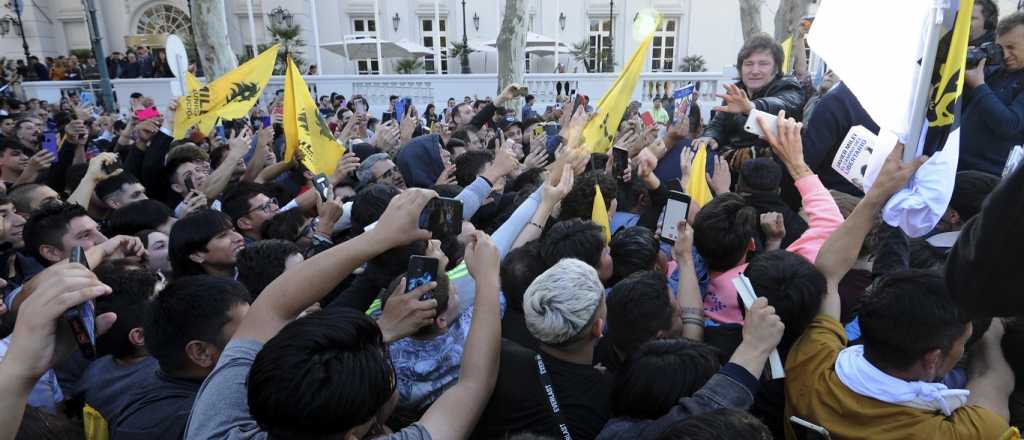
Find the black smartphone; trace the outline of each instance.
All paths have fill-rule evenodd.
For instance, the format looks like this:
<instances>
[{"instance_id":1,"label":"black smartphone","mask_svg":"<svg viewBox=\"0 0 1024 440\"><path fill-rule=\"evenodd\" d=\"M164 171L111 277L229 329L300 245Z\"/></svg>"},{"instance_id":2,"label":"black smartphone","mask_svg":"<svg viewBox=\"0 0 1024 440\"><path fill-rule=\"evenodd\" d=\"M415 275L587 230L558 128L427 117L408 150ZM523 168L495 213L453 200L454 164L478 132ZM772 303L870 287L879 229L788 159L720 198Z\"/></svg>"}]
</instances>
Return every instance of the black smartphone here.
<instances>
[{"instance_id":1,"label":"black smartphone","mask_svg":"<svg viewBox=\"0 0 1024 440\"><path fill-rule=\"evenodd\" d=\"M188 176L184 179L184 183L188 194L195 190L195 186L193 178L190 174L189 176Z\"/></svg>"},{"instance_id":2,"label":"black smartphone","mask_svg":"<svg viewBox=\"0 0 1024 440\"><path fill-rule=\"evenodd\" d=\"M122 167L119 161L116 160L111 162L103 164L101 168L107 175L111 174Z\"/></svg>"},{"instance_id":3,"label":"black smartphone","mask_svg":"<svg viewBox=\"0 0 1024 440\"><path fill-rule=\"evenodd\" d=\"M419 220L419 227L432 233L434 238L438 238L448 236L455 236L461 233L462 229L463 213L462 201L450 198L438 197L430 201L421 213Z\"/></svg>"},{"instance_id":4,"label":"black smartphone","mask_svg":"<svg viewBox=\"0 0 1024 440\"><path fill-rule=\"evenodd\" d=\"M678 237L678 233L677 226L680 221L686 219L691 201L691 197L679 191L669 191L668 198L662 216L662 225L660 237L663 241L673 244Z\"/></svg>"},{"instance_id":5,"label":"black smartphone","mask_svg":"<svg viewBox=\"0 0 1024 440\"><path fill-rule=\"evenodd\" d=\"M92 301L88 301L78 306L66 310L63 314L64 318L69 324L75 339L83 356L88 360L96 359L95 310ZM69 257L69 262L81 264L90 269L88 261L81 247L76 246L72 248Z\"/></svg>"},{"instance_id":6,"label":"black smartphone","mask_svg":"<svg viewBox=\"0 0 1024 440\"><path fill-rule=\"evenodd\" d=\"M322 202L326 202L331 194L329 192L330 184L325 174L321 173L313 179L313 183L314 187Z\"/></svg>"},{"instance_id":7,"label":"black smartphone","mask_svg":"<svg viewBox=\"0 0 1024 440\"><path fill-rule=\"evenodd\" d=\"M405 292L407 293L423 285L437 280L439 265L439 261L437 258L415 255L410 257L407 270ZM422 295L420 299L423 300L434 299L434 294L432 290Z\"/></svg>"},{"instance_id":8,"label":"black smartphone","mask_svg":"<svg viewBox=\"0 0 1024 440\"><path fill-rule=\"evenodd\" d=\"M551 123L543 127L547 135L550 137L558 136L561 130L561 125L557 123Z\"/></svg>"},{"instance_id":9,"label":"black smartphone","mask_svg":"<svg viewBox=\"0 0 1024 440\"><path fill-rule=\"evenodd\" d=\"M789 420L792 428L797 439L804 440L831 440L830 433L823 427L799 418L795 416L791 416Z\"/></svg>"},{"instance_id":10,"label":"black smartphone","mask_svg":"<svg viewBox=\"0 0 1024 440\"><path fill-rule=\"evenodd\" d=\"M612 158L613 162L612 169L612 173L617 182L622 183L623 181L623 175L629 165L629 153L627 150L619 148L612 148Z\"/></svg>"}]
</instances>

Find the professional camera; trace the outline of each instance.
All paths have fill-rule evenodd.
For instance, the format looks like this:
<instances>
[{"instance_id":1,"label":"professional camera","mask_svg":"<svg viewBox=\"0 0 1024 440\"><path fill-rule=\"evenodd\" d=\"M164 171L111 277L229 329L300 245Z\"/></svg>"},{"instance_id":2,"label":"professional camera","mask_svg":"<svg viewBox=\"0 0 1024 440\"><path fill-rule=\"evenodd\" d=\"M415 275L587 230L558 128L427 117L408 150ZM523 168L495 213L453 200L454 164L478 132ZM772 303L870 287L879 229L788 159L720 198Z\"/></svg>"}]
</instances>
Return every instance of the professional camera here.
<instances>
[{"instance_id":1,"label":"professional camera","mask_svg":"<svg viewBox=\"0 0 1024 440\"><path fill-rule=\"evenodd\" d=\"M993 42L986 42L979 47L973 48L969 48L967 54L966 67L971 70L978 65L982 59L987 59L986 66L999 65L1003 63L1003 50L1001 46Z\"/></svg>"}]
</instances>

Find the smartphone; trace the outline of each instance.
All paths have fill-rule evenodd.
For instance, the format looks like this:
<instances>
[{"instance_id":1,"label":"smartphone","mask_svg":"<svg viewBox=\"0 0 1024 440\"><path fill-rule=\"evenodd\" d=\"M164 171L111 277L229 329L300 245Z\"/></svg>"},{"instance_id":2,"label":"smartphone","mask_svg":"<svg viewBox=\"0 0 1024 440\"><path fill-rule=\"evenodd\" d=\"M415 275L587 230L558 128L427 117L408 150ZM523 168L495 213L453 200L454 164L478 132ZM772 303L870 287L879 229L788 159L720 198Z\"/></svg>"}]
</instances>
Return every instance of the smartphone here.
<instances>
[{"instance_id":1,"label":"smartphone","mask_svg":"<svg viewBox=\"0 0 1024 440\"><path fill-rule=\"evenodd\" d=\"M677 225L682 220L686 219L691 201L691 197L679 191L669 191L668 198L662 217L662 228L660 236L663 241L673 244L678 237Z\"/></svg>"},{"instance_id":2,"label":"smartphone","mask_svg":"<svg viewBox=\"0 0 1024 440\"><path fill-rule=\"evenodd\" d=\"M437 280L439 265L439 260L436 258L416 255L412 255L409 260L406 276L406 281L405 292L407 293L423 285ZM432 290L427 292L420 297L421 300L427 300L435 298Z\"/></svg>"},{"instance_id":3,"label":"smartphone","mask_svg":"<svg viewBox=\"0 0 1024 440\"><path fill-rule=\"evenodd\" d=\"M549 137L558 136L561 130L560 124L556 123L551 123L544 126L544 130Z\"/></svg>"},{"instance_id":4,"label":"smartphone","mask_svg":"<svg viewBox=\"0 0 1024 440\"><path fill-rule=\"evenodd\" d=\"M263 129L271 126L272 122L272 120L270 116L261 116L260 118L262 125Z\"/></svg>"},{"instance_id":5,"label":"smartphone","mask_svg":"<svg viewBox=\"0 0 1024 440\"><path fill-rule=\"evenodd\" d=\"M330 187L330 184L325 174L321 173L313 179L313 183L314 187L322 202L326 202L330 195L329 191Z\"/></svg>"},{"instance_id":6,"label":"smartphone","mask_svg":"<svg viewBox=\"0 0 1024 440\"><path fill-rule=\"evenodd\" d=\"M623 181L623 175L629 165L629 153L627 150L620 148L612 148L612 156L613 161L612 170L613 177L621 184Z\"/></svg>"},{"instance_id":7,"label":"smartphone","mask_svg":"<svg viewBox=\"0 0 1024 440\"><path fill-rule=\"evenodd\" d=\"M83 356L87 359L91 360L96 358L95 309L92 301L88 301L80 305L69 309L64 312L63 317L69 324L75 339ZM85 256L84 251L81 247L77 246L72 248L69 257L69 262L81 264L87 268L90 268L88 261Z\"/></svg>"},{"instance_id":8,"label":"smartphone","mask_svg":"<svg viewBox=\"0 0 1024 440\"><path fill-rule=\"evenodd\" d=\"M751 111L744 125L744 130L749 133L754 134L762 138L765 138L765 134L762 130L758 122L757 123L758 118L764 120L765 124L773 135L777 137L778 135L778 125L777 116L756 109Z\"/></svg>"},{"instance_id":9,"label":"smartphone","mask_svg":"<svg viewBox=\"0 0 1024 440\"><path fill-rule=\"evenodd\" d=\"M83 92L79 95L80 101L80 105L83 107L87 107L95 105L95 95L91 92Z\"/></svg>"},{"instance_id":10,"label":"smartphone","mask_svg":"<svg viewBox=\"0 0 1024 440\"><path fill-rule=\"evenodd\" d=\"M806 440L831 440L830 434L825 428L794 416L791 416L789 420L791 426L796 434L796 438Z\"/></svg>"},{"instance_id":11,"label":"smartphone","mask_svg":"<svg viewBox=\"0 0 1024 440\"><path fill-rule=\"evenodd\" d=\"M577 94L575 97L573 105L573 114L575 114L578 108L581 106L586 110L587 100L587 95Z\"/></svg>"},{"instance_id":12,"label":"smartphone","mask_svg":"<svg viewBox=\"0 0 1024 440\"><path fill-rule=\"evenodd\" d=\"M545 126L541 124L538 124L534 126L532 134L535 137L539 136L545 132Z\"/></svg>"},{"instance_id":13,"label":"smartphone","mask_svg":"<svg viewBox=\"0 0 1024 440\"><path fill-rule=\"evenodd\" d=\"M405 112L409 105L411 100L408 98L401 98L395 103L394 112L394 118L397 122L401 122L402 117L404 116Z\"/></svg>"},{"instance_id":14,"label":"smartphone","mask_svg":"<svg viewBox=\"0 0 1024 440\"><path fill-rule=\"evenodd\" d=\"M655 121L653 117L650 112L646 112L640 115L644 126L649 128L655 124Z\"/></svg>"},{"instance_id":15,"label":"smartphone","mask_svg":"<svg viewBox=\"0 0 1024 440\"><path fill-rule=\"evenodd\" d=\"M195 186L193 178L190 174L189 176L188 176L184 179L184 183L188 194L195 190Z\"/></svg>"},{"instance_id":16,"label":"smartphone","mask_svg":"<svg viewBox=\"0 0 1024 440\"><path fill-rule=\"evenodd\" d=\"M366 113L367 112L367 108L365 102L361 100L359 100L355 102L354 106L355 112L357 115L361 115Z\"/></svg>"},{"instance_id":17,"label":"smartphone","mask_svg":"<svg viewBox=\"0 0 1024 440\"><path fill-rule=\"evenodd\" d=\"M111 162L103 164L101 167L104 172L109 175L122 167L119 161L116 160Z\"/></svg>"},{"instance_id":18,"label":"smartphone","mask_svg":"<svg viewBox=\"0 0 1024 440\"><path fill-rule=\"evenodd\" d=\"M439 197L430 201L421 213L419 220L419 227L431 232L434 238L438 238L448 236L455 236L461 233L462 229L463 213L463 209L462 202L456 199Z\"/></svg>"}]
</instances>

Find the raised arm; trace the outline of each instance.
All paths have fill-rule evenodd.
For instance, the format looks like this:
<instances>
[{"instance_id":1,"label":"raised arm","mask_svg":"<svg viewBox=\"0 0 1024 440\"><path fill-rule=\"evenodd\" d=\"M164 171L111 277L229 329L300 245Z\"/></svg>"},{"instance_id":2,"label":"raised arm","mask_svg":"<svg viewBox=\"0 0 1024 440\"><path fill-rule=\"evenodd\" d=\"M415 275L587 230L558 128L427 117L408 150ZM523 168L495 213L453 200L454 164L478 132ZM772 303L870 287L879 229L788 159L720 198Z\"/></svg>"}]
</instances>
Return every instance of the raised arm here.
<instances>
[{"instance_id":1,"label":"raised arm","mask_svg":"<svg viewBox=\"0 0 1024 440\"><path fill-rule=\"evenodd\" d=\"M252 306L233 338L254 340L265 342L274 336L289 322L310 306L324 297L359 265L389 249L414 241L428 239L431 234L418 228L418 220L420 213L430 199L437 197L436 192L420 189L409 189L392 199L376 228L319 254L283 274L268 285Z\"/></svg>"},{"instance_id":2,"label":"raised arm","mask_svg":"<svg viewBox=\"0 0 1024 440\"><path fill-rule=\"evenodd\" d=\"M672 249L673 257L677 263L677 268L679 275L677 298L682 311L683 336L698 341L703 341L704 318L703 311L704 304L697 277L693 255L693 229L685 220L678 223L677 228L679 235Z\"/></svg>"},{"instance_id":3,"label":"raised arm","mask_svg":"<svg viewBox=\"0 0 1024 440\"><path fill-rule=\"evenodd\" d=\"M487 235L478 231L472 237L466 248L465 260L476 285L473 319L465 346L458 382L431 405L420 421L434 439L450 439L467 438L475 426L489 399L497 378L501 336L499 297L499 258L497 248Z\"/></svg>"},{"instance_id":4,"label":"raised arm","mask_svg":"<svg viewBox=\"0 0 1024 440\"><path fill-rule=\"evenodd\" d=\"M826 241L818 254L815 264L826 278L828 291L820 313L839 320L841 305L838 292L839 282L853 266L856 261L864 239L874 225L874 219L892 195L904 186L916 170L927 160L926 156L919 157L913 161L905 164L900 161L904 150L902 144L898 144L889 155L876 180L868 192L841 226Z\"/></svg>"},{"instance_id":5,"label":"raised arm","mask_svg":"<svg viewBox=\"0 0 1024 440\"><path fill-rule=\"evenodd\" d=\"M108 178L121 173L121 169L115 170L112 174L107 174L103 169L103 165L117 162L117 155L113 153L102 153L90 160L86 174L74 191L68 198L68 202L80 205L87 210L98 183Z\"/></svg>"},{"instance_id":6,"label":"raised arm","mask_svg":"<svg viewBox=\"0 0 1024 440\"><path fill-rule=\"evenodd\" d=\"M251 134L247 128L240 133L234 133L228 142L228 151L219 166L212 172L208 178L204 180L200 191L204 193L208 200L214 200L218 198L222 192L226 189L238 161L241 160L248 151L251 145Z\"/></svg>"},{"instance_id":7,"label":"raised arm","mask_svg":"<svg viewBox=\"0 0 1024 440\"><path fill-rule=\"evenodd\" d=\"M572 188L574 180L574 175L571 166L567 164L563 166L563 172L560 180L555 186L550 178L544 183L541 203L534 213L524 229L522 229L515 241L509 250L517 248L531 241L538 239L542 235L544 226L550 217L556 205L561 202Z\"/></svg>"}]
</instances>

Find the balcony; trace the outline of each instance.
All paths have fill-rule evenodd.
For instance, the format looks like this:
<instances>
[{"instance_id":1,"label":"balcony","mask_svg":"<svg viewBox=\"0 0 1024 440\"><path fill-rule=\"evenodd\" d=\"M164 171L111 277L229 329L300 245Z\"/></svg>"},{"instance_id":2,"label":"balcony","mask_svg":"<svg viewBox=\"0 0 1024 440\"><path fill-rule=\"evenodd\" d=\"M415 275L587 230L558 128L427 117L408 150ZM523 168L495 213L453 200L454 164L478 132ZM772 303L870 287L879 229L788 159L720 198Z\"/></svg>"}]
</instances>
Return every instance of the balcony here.
<instances>
[{"instance_id":1,"label":"balcony","mask_svg":"<svg viewBox=\"0 0 1024 440\"><path fill-rule=\"evenodd\" d=\"M409 96L421 111L430 102L440 109L445 106L449 97L461 102L465 96L481 98L497 96L497 74L471 74L466 75L326 75L305 77L306 81L315 97L337 93L349 97L358 94L367 98L373 114L385 112L389 95ZM692 82L697 83L702 94L700 100L703 115L706 121L711 107L718 104L714 93L723 93L725 83L732 81L731 77L719 72L680 73L643 73L631 99L642 103L648 109L653 98L664 95L681 86ZM529 90L536 98L535 109L542 112L545 107L554 104L561 83L563 95L573 90L589 96L594 105L617 78L619 74L605 73L567 74L526 74L526 82ZM136 91L153 98L161 109L172 97L181 95L180 84L173 78L153 79L120 79L112 81L121 113L127 113L128 95ZM56 102L69 91L94 90L98 95L99 81L47 81L23 83L25 97ZM284 76L274 76L264 91L262 103L270 102L277 90L283 89Z\"/></svg>"}]
</instances>

